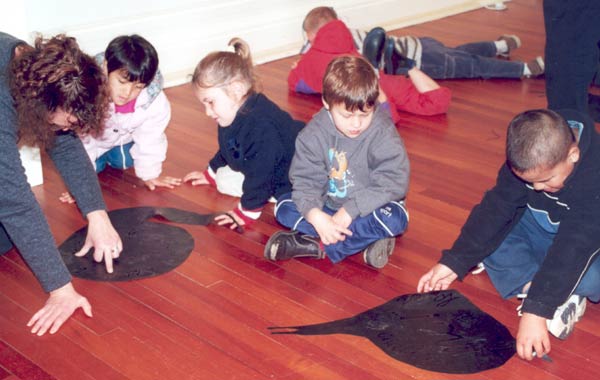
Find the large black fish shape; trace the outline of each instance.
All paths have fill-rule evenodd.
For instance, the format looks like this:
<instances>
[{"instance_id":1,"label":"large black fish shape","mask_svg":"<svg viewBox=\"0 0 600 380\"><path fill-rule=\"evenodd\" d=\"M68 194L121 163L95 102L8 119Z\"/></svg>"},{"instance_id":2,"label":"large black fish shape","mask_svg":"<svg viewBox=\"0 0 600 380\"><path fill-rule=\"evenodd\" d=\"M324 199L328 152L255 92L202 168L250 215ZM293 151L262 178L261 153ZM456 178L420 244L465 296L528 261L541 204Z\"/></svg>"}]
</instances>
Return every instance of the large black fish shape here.
<instances>
[{"instance_id":1,"label":"large black fish shape","mask_svg":"<svg viewBox=\"0 0 600 380\"><path fill-rule=\"evenodd\" d=\"M59 248L64 261L70 271L74 276L87 279L102 281L124 281L154 276L165 273L179 266L190 254L194 246L194 239L187 231L179 227L161 223L150 222L149 219L154 217L177 223L200 225L207 225L213 220L214 214L204 215L173 208L138 207L113 210L108 212L111 222L122 239L123 249L119 259L114 261L114 270L112 274L107 273L104 264L93 262L93 250L83 257L77 257L73 255L83 246L87 233L87 226L77 231L61 244Z\"/></svg>"},{"instance_id":2,"label":"large black fish shape","mask_svg":"<svg viewBox=\"0 0 600 380\"><path fill-rule=\"evenodd\" d=\"M341 333L366 337L393 358L426 370L456 374L465 374L478 372L497 367L503 364L515 354L516 348L515 340L505 326L479 309L457 291L449 290L422 294L413 294L400 296L382 305L366 311L350 318L315 325L284 327L269 327L273 334L321 335Z\"/></svg>"}]
</instances>

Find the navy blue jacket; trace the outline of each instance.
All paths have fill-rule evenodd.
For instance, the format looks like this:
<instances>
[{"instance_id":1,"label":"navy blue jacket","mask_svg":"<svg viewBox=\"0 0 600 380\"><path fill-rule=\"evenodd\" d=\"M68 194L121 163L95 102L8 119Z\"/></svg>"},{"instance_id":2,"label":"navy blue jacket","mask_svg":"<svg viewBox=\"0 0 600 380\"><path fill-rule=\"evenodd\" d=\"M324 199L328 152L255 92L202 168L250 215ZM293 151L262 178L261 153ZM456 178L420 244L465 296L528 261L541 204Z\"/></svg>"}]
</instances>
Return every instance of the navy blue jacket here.
<instances>
[{"instance_id":1,"label":"navy blue jacket","mask_svg":"<svg viewBox=\"0 0 600 380\"><path fill-rule=\"evenodd\" d=\"M289 114L281 109L264 95L255 93L250 95L238 112L232 124L228 127L219 127L218 134L219 150L209 163L212 170L216 172L218 168L228 165L232 169L245 175L241 205L245 210L254 210L263 207L268 201L271 196L278 197L285 193L291 192L291 186L288 175L290 165L295 149L295 138L304 125L303 122L293 120Z\"/></svg>"},{"instance_id":2,"label":"navy blue jacket","mask_svg":"<svg viewBox=\"0 0 600 380\"><path fill-rule=\"evenodd\" d=\"M444 251L440 263L449 267L462 279L472 267L494 252L518 221L528 207L533 209L547 211L550 223L560 223L557 233L542 265L534 277L522 310L546 318L552 318L556 308L567 300L579 283L584 273L598 254L600 247L600 138L590 117L573 110L556 111L567 120L578 121L584 125L578 144L580 151L580 158L560 191L552 194L533 190L531 185L526 183L512 173L506 162L500 169L495 187L486 192L480 204L474 207L459 236L451 249Z\"/></svg>"}]
</instances>

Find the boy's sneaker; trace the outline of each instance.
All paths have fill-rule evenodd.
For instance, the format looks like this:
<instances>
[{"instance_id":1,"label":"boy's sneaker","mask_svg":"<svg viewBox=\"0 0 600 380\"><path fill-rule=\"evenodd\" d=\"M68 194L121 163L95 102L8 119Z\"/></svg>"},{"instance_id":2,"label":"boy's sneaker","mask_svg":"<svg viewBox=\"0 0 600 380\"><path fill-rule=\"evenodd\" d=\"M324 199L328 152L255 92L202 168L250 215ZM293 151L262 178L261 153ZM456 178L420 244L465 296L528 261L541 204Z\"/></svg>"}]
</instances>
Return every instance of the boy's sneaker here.
<instances>
[{"instance_id":1,"label":"boy's sneaker","mask_svg":"<svg viewBox=\"0 0 600 380\"><path fill-rule=\"evenodd\" d=\"M515 35L502 35L496 40L499 41L505 41L505 42L507 46L507 51L499 54L497 55L500 56L508 58L511 52L514 50L518 49L521 45L521 41L519 37Z\"/></svg>"},{"instance_id":2,"label":"boy's sneaker","mask_svg":"<svg viewBox=\"0 0 600 380\"><path fill-rule=\"evenodd\" d=\"M384 29L380 27L376 27L369 31L365 37L363 41L363 45L362 50L363 55L367 60L375 69L379 70L383 52L383 48L386 38Z\"/></svg>"},{"instance_id":3,"label":"boy's sneaker","mask_svg":"<svg viewBox=\"0 0 600 380\"><path fill-rule=\"evenodd\" d=\"M586 308L586 297L578 295L572 295L565 303L558 307L552 320L547 320L547 327L549 332L556 337L562 340L566 339L571 334L574 329L575 323L581 320Z\"/></svg>"},{"instance_id":4,"label":"boy's sneaker","mask_svg":"<svg viewBox=\"0 0 600 380\"><path fill-rule=\"evenodd\" d=\"M530 73L526 76L529 77L534 77L539 76L543 74L545 70L545 64L543 59L540 55L533 60L527 63L526 64L528 68Z\"/></svg>"},{"instance_id":5,"label":"boy's sneaker","mask_svg":"<svg viewBox=\"0 0 600 380\"><path fill-rule=\"evenodd\" d=\"M366 264L378 269L382 268L387 264L395 246L396 238L383 238L385 239L378 240L369 245L363 252L363 258Z\"/></svg>"},{"instance_id":6,"label":"boy's sneaker","mask_svg":"<svg viewBox=\"0 0 600 380\"><path fill-rule=\"evenodd\" d=\"M264 255L265 259L273 261L284 260L300 257L307 257L321 259L325 257L325 252L320 248L320 244L318 239L301 233L297 231L279 231L272 235L265 246Z\"/></svg>"}]
</instances>

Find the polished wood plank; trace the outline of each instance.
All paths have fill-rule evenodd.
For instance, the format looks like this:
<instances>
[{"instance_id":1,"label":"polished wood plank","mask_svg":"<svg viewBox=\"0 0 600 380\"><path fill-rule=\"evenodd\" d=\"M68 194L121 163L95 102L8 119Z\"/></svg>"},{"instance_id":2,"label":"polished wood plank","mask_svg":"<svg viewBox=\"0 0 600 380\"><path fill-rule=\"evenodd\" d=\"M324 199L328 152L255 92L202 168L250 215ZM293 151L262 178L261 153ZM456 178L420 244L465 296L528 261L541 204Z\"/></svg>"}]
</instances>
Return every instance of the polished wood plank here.
<instances>
[{"instance_id":1,"label":"polished wood plank","mask_svg":"<svg viewBox=\"0 0 600 380\"><path fill-rule=\"evenodd\" d=\"M268 205L260 220L242 235L218 226L183 226L195 239L195 248L187 261L174 271L155 278L119 283L104 283L75 279L76 288L88 297L93 306L94 318L88 318L79 310L56 335L40 337L30 335L24 324L47 298L16 250L0 258L0 379L328 379L596 379L600 369L600 314L598 305L588 304L588 311L568 341L552 340L552 364L538 359L530 363L514 357L500 368L472 375L448 375L426 371L392 359L364 338L346 335L313 336L271 335L267 327L311 324L349 317L400 295L414 292L419 277L439 259L441 250L452 244L469 212L495 180L496 173L504 159L505 127L512 117L523 110L545 106L544 79L446 80L439 83L452 89L453 100L448 114L426 118L402 113L398 126L411 160L411 181L408 199L411 226L398 241L390 265L378 272L366 266L359 254L339 264L303 259L277 263L264 261L263 248L270 235L281 228L273 217L273 205ZM503 13L482 9L391 32L434 37L451 46L480 39L493 40L505 33L520 35L524 46L513 53L513 58L527 61L543 53L544 37L541 0L513 0ZM190 171L204 169L217 147L215 123L207 117L187 84L165 90L172 104L172 121L168 129L169 149L164 174L181 177ZM109 169L98 175L109 209L140 206L169 206L206 214L233 209L238 200L217 193L213 188L184 185L174 190L147 191L132 173ZM257 66L264 93L296 118L306 121L322 107L319 97L288 93L286 75L296 56ZM61 205L57 197L66 189L48 159L44 160L44 184L33 189L47 215L55 238L59 243L85 223L74 205ZM485 273L456 283L454 287L517 334L516 300L501 300Z\"/></svg>"}]
</instances>

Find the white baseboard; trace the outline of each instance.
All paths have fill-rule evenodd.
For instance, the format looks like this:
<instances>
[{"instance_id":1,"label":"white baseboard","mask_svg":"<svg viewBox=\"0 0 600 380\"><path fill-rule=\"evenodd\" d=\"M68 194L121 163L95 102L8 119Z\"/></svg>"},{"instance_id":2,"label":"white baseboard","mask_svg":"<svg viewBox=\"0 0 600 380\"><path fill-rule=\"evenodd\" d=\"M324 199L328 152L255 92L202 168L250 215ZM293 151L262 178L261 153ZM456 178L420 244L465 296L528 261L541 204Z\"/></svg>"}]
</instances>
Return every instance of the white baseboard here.
<instances>
[{"instance_id":1,"label":"white baseboard","mask_svg":"<svg viewBox=\"0 0 600 380\"><path fill-rule=\"evenodd\" d=\"M43 33L66 32L76 37L82 47L91 54L102 51L110 40L117 35L137 33L150 40L159 52L161 70L165 77L166 87L187 82L197 62L210 51L226 50L228 41L233 37L241 37L249 43L256 64L297 54L303 42L301 25L306 13L314 7L323 4L315 0L262 0L258 1L242 0L198 1L192 2L184 1L184 6L176 6L179 0L172 0L174 6L171 10L105 20L92 24L49 30ZM342 20L352 27L368 29L375 26L381 26L388 30L424 22L475 9L496 1L490 0L332 0L328 5L333 6Z\"/></svg>"}]
</instances>

